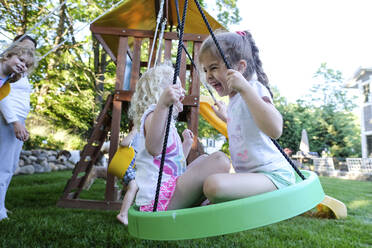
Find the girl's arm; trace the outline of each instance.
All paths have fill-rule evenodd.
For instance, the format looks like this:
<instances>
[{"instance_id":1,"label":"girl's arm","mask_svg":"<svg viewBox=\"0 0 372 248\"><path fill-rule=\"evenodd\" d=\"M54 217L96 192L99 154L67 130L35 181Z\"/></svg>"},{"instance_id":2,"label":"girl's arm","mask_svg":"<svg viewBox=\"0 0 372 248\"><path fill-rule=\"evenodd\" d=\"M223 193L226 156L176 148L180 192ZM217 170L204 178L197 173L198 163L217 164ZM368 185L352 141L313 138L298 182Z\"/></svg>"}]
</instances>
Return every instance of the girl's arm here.
<instances>
[{"instance_id":1,"label":"girl's arm","mask_svg":"<svg viewBox=\"0 0 372 248\"><path fill-rule=\"evenodd\" d=\"M215 105L217 106L212 106L212 108L216 114L222 121L227 122L227 109L225 104L223 103L225 102L220 101L216 101Z\"/></svg>"},{"instance_id":2,"label":"girl's arm","mask_svg":"<svg viewBox=\"0 0 372 248\"><path fill-rule=\"evenodd\" d=\"M169 111L169 107L176 102L181 98L183 93L182 88L180 85L175 84L175 85L170 86L164 90L158 102L154 111L148 115L145 121L145 131L146 141L145 143L147 151L153 156L159 155L162 151L167 120Z\"/></svg>"},{"instance_id":3,"label":"girl's arm","mask_svg":"<svg viewBox=\"0 0 372 248\"><path fill-rule=\"evenodd\" d=\"M194 136L191 130L187 129L185 129L182 134L183 138L183 142L182 144L183 148L183 152L186 159L187 158L191 149L192 145L194 140L193 141Z\"/></svg>"},{"instance_id":4,"label":"girl's arm","mask_svg":"<svg viewBox=\"0 0 372 248\"><path fill-rule=\"evenodd\" d=\"M240 93L240 94L247 105L257 126L267 135L272 138L276 139L280 137L282 133L283 120L281 115L269 99L262 98L258 95L254 89L243 76L240 72L233 70L228 70L227 75L227 81L229 86L233 89Z\"/></svg>"},{"instance_id":5,"label":"girl's arm","mask_svg":"<svg viewBox=\"0 0 372 248\"><path fill-rule=\"evenodd\" d=\"M135 127L134 126L130 132L129 132L127 136L124 137L120 145L123 146L129 146L135 135L136 135L137 131Z\"/></svg>"}]
</instances>

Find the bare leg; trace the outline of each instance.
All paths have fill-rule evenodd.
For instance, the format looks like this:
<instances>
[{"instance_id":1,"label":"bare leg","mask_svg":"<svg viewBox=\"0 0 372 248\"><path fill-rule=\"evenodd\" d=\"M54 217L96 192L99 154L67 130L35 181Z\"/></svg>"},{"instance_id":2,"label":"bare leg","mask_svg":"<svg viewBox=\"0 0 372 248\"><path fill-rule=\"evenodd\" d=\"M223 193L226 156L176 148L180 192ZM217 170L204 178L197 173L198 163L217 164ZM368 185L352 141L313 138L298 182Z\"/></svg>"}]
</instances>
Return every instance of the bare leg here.
<instances>
[{"instance_id":1,"label":"bare leg","mask_svg":"<svg viewBox=\"0 0 372 248\"><path fill-rule=\"evenodd\" d=\"M203 195L203 186L204 182L207 177L216 173L228 173L230 169L230 161L224 153L220 152L216 152L208 156L202 156L192 162L188 167L185 173L178 178L177 182L176 189L168 207L169 210L173 209L177 209L189 207L197 203L200 203Z\"/></svg>"},{"instance_id":2,"label":"bare leg","mask_svg":"<svg viewBox=\"0 0 372 248\"><path fill-rule=\"evenodd\" d=\"M273 191L277 189L271 180L263 174L259 173L242 173L228 174L215 174L208 177L205 181L203 187L203 191L209 200L211 202L215 203L237 199L243 198L267 192Z\"/></svg>"},{"instance_id":3,"label":"bare leg","mask_svg":"<svg viewBox=\"0 0 372 248\"><path fill-rule=\"evenodd\" d=\"M125 225L128 225L128 211L134 200L136 194L138 190L138 187L135 181L136 180L131 180L128 185L127 190L123 199L121 209L117 217L118 220Z\"/></svg>"}]
</instances>

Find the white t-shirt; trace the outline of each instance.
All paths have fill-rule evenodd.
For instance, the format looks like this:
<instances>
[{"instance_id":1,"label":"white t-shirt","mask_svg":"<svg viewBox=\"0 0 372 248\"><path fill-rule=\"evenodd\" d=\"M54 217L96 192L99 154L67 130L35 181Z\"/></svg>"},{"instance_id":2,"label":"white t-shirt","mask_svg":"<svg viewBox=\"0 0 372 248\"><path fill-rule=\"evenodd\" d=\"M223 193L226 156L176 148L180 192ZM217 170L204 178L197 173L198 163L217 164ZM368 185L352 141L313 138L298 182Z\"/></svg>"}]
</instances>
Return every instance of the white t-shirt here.
<instances>
[{"instance_id":1,"label":"white t-shirt","mask_svg":"<svg viewBox=\"0 0 372 248\"><path fill-rule=\"evenodd\" d=\"M30 110L30 95L32 91L32 87L29 82L27 77L22 77L21 79L15 82L10 84L11 88L9 95L4 98L0 101L0 112L5 119L8 124L19 120L19 118L26 118Z\"/></svg>"},{"instance_id":2,"label":"white t-shirt","mask_svg":"<svg viewBox=\"0 0 372 248\"><path fill-rule=\"evenodd\" d=\"M136 205L141 206L150 204L154 200L155 196L159 172L159 168L161 159L161 154L155 157L149 154L145 146L144 126L146 117L155 109L156 105L154 104L149 107L145 112L142 118L138 141L139 143L140 150L136 158L136 177L135 179L139 189L136 196ZM186 160L183 151L182 142L175 126L175 122L174 119L171 123L170 128L167 145L167 150L164 163L162 178L162 183L168 181L172 176L175 177L182 175L186 170ZM163 144L159 144L159 146L163 146Z\"/></svg>"},{"instance_id":3,"label":"white t-shirt","mask_svg":"<svg viewBox=\"0 0 372 248\"><path fill-rule=\"evenodd\" d=\"M281 168L291 168L290 164L289 164L268 136L259 129L253 119L247 105L238 92L236 95L230 98L230 100L227 111L228 120L227 121L227 126L229 141L229 149L231 156L233 166L236 172L253 172L264 171L269 172ZM260 97L266 96L270 99L272 99L270 94L266 87L256 80L251 80L250 83Z\"/></svg>"}]
</instances>

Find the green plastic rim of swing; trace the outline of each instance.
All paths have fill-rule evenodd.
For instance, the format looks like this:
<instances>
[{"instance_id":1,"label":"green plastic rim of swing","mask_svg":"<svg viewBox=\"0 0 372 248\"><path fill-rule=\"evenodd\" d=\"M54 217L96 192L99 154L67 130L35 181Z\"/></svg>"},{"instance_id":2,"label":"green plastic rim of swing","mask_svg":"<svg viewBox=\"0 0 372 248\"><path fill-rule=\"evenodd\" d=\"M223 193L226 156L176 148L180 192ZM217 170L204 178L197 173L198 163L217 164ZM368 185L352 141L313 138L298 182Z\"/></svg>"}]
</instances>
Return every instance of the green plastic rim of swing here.
<instances>
[{"instance_id":1,"label":"green plastic rim of swing","mask_svg":"<svg viewBox=\"0 0 372 248\"><path fill-rule=\"evenodd\" d=\"M305 180L298 178L297 183L291 186L278 190L242 199L230 201L222 203L185 209L165 211L161 212L140 212L137 207L131 207L129 211L129 232L132 236L143 239L156 240L178 240L202 238L238 232L271 224L299 215L311 209L321 202L325 196L323 189L317 176L314 172L308 171L301 171L307 179Z\"/></svg>"}]
</instances>

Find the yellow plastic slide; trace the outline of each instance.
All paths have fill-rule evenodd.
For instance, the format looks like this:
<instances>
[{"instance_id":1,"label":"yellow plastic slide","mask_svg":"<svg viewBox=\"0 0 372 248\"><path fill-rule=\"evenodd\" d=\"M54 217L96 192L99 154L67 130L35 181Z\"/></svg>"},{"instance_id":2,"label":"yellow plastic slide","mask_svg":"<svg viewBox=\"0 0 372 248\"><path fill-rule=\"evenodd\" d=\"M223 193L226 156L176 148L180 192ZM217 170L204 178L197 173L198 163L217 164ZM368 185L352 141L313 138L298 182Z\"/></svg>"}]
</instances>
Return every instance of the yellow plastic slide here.
<instances>
[{"instance_id":1,"label":"yellow plastic slide","mask_svg":"<svg viewBox=\"0 0 372 248\"><path fill-rule=\"evenodd\" d=\"M223 121L217 116L212 108L212 105L214 105L214 102L212 98L207 96L200 96L200 107L199 111L203 118L207 121L222 134L227 138L227 126L225 122Z\"/></svg>"}]
</instances>

